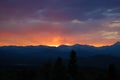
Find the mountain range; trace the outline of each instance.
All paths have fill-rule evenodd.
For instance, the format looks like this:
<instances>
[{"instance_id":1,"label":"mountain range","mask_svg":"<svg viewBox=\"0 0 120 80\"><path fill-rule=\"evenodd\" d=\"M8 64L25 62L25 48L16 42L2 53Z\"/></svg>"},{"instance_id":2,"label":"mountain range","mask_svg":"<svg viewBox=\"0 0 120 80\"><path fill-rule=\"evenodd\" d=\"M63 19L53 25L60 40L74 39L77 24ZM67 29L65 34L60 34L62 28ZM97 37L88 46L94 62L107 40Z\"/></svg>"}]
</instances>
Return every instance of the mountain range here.
<instances>
[{"instance_id":1,"label":"mountain range","mask_svg":"<svg viewBox=\"0 0 120 80\"><path fill-rule=\"evenodd\" d=\"M76 51L78 59L78 62L80 62L82 66L83 65L90 65L94 66L92 65L100 66L104 65L104 66L108 64L113 63L119 66L120 66L120 42L118 42L110 46L96 47L87 45L83 45L77 44L72 46L62 45L58 47L54 47L44 46L40 45L42 46L28 46L24 47L16 46L6 46L0 47L0 63L3 64L38 64L42 63L42 62L47 60L50 59L54 60L55 59L58 57L62 57L63 59L67 61L69 58L69 57L71 50L72 50Z\"/></svg>"}]
</instances>

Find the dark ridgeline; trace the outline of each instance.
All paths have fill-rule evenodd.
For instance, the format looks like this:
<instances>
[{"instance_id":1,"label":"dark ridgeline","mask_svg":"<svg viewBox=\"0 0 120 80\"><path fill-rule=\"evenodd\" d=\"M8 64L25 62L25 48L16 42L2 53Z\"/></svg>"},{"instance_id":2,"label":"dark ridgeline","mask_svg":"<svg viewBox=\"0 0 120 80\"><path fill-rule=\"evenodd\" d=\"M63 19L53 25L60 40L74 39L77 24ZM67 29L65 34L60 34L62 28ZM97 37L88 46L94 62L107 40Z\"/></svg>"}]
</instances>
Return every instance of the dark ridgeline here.
<instances>
[{"instance_id":1,"label":"dark ridgeline","mask_svg":"<svg viewBox=\"0 0 120 80\"><path fill-rule=\"evenodd\" d=\"M58 57L54 62L53 64L52 60L47 60L49 61L44 62L43 66L29 66L31 65L23 66L6 66L4 67L0 66L0 80L120 80L119 77L118 71L115 66L114 64L109 64L108 69L109 70L100 69L95 67L89 68L91 67L82 67L82 69L78 63L77 63L79 59L77 59L77 54L73 49L70 53L70 57L67 63L67 66L66 64L62 58Z\"/></svg>"}]
</instances>

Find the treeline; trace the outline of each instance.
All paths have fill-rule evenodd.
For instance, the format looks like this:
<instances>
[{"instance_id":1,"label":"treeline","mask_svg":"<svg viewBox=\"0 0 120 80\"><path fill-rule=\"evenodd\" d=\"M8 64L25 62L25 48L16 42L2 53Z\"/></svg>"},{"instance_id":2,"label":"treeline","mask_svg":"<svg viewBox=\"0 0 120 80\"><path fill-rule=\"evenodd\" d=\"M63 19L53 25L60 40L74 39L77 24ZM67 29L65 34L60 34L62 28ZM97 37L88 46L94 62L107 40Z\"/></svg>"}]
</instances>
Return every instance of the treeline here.
<instances>
[{"instance_id":1,"label":"treeline","mask_svg":"<svg viewBox=\"0 0 120 80\"><path fill-rule=\"evenodd\" d=\"M13 68L8 67L4 68L5 67L1 68L0 73L0 80L118 80L120 79L119 76L118 70L116 69L114 64L110 64L108 65L108 69L106 70L99 69L93 68L86 68L88 67L84 68L85 67L81 68L80 67L77 62L77 55L75 51L73 49L70 53L70 57L66 65L61 57L58 57L56 61L52 62L52 60L49 60L44 63L42 67L24 67L20 68L12 67Z\"/></svg>"},{"instance_id":2,"label":"treeline","mask_svg":"<svg viewBox=\"0 0 120 80\"><path fill-rule=\"evenodd\" d=\"M78 67L76 61L77 61L76 52L75 51L71 51L70 59L67 65L64 65L62 58L59 57L59 59L58 57L54 65L51 65L53 64L49 61L45 63L47 64L44 65L43 73L44 75L43 76L45 77L44 80L72 80L70 79L75 80L79 79L78 78L78 74L79 72L78 71Z\"/></svg>"}]
</instances>

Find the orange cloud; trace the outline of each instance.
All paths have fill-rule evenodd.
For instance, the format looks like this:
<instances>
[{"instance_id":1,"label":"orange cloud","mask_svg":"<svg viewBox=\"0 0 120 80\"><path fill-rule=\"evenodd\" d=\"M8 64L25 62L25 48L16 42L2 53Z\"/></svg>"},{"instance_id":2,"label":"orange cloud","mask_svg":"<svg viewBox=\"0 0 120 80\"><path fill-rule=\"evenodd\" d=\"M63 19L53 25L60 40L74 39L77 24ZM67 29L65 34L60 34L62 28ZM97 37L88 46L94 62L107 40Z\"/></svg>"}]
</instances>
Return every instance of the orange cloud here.
<instances>
[{"instance_id":1,"label":"orange cloud","mask_svg":"<svg viewBox=\"0 0 120 80\"><path fill-rule=\"evenodd\" d=\"M21 27L19 25L19 29L18 27L8 27L12 30L6 29L1 29L0 32L0 46L7 46L11 45L22 46L27 46L32 45L34 46L41 45L58 46L62 44L72 45L77 44L83 44L97 46L97 47L100 46L110 45L116 42L117 40L118 42L120 38L118 38L119 36L118 31L117 33L111 32L102 32L102 34L100 30L99 33L96 29L96 31L92 30L90 32L86 30L89 28L84 29L77 27L65 25L67 26L66 28L64 24L64 26L60 23L55 23L53 24L48 24L40 25L36 24L28 26L29 25L25 26L25 25ZM78 20L74 20L73 22L78 24L79 23Z\"/></svg>"},{"instance_id":2,"label":"orange cloud","mask_svg":"<svg viewBox=\"0 0 120 80\"><path fill-rule=\"evenodd\" d=\"M92 45L97 47L101 46L110 45L116 42L118 40L116 39L108 40L107 38L107 40L103 38L104 39L97 39L97 36L96 35L92 36L85 35L73 36L66 36L63 34L54 34L50 33L52 34L38 33L40 34L36 33L34 33L28 32L30 33L22 34L21 35L5 32L0 32L0 46L7 46L11 45L20 46L27 46L31 45L35 46L40 45L57 46L64 44L69 45L79 44Z\"/></svg>"}]
</instances>

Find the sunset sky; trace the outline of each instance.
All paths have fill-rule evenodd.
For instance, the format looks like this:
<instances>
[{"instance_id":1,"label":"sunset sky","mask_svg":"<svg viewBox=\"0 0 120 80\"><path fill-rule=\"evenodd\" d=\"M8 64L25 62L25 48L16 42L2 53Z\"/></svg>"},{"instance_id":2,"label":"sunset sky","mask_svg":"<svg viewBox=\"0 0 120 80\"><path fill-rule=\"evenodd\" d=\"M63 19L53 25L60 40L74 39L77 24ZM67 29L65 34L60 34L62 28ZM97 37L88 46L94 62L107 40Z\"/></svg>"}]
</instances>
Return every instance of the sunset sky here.
<instances>
[{"instance_id":1,"label":"sunset sky","mask_svg":"<svg viewBox=\"0 0 120 80\"><path fill-rule=\"evenodd\" d=\"M120 41L120 0L0 0L0 46L8 46L12 45L19 46L25 46L34 45L32 46L43 45L56 46L64 44L68 45L81 44L97 46L100 46L111 45L118 41Z\"/></svg>"}]
</instances>

